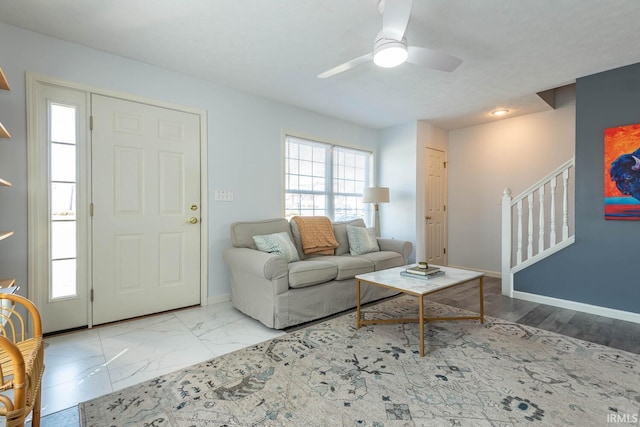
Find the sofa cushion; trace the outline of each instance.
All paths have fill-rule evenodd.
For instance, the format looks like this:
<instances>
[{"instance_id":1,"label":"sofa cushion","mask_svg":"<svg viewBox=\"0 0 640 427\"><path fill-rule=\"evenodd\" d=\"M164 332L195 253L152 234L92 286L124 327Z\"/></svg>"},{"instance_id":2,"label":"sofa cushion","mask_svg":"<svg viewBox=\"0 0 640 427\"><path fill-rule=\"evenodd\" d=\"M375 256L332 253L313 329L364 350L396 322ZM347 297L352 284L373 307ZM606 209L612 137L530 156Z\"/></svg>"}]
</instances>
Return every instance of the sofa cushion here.
<instances>
[{"instance_id":1,"label":"sofa cushion","mask_svg":"<svg viewBox=\"0 0 640 427\"><path fill-rule=\"evenodd\" d=\"M282 232L290 233L290 229L289 222L284 218L277 218L275 219L258 221L236 222L231 224L230 229L231 240L234 247L242 247L246 248L257 249L252 236L259 235L264 235Z\"/></svg>"},{"instance_id":2,"label":"sofa cushion","mask_svg":"<svg viewBox=\"0 0 640 427\"><path fill-rule=\"evenodd\" d=\"M294 262L289 264L289 288L301 288L329 281L334 279L337 277L338 269L337 265L334 263L323 261L319 261L303 260L305 261Z\"/></svg>"},{"instance_id":3,"label":"sofa cushion","mask_svg":"<svg viewBox=\"0 0 640 427\"><path fill-rule=\"evenodd\" d=\"M275 234L252 236L258 250L265 252L272 253L282 257L288 262L299 261L299 258L297 250L292 241L289 233L285 232L273 233Z\"/></svg>"},{"instance_id":4,"label":"sofa cushion","mask_svg":"<svg viewBox=\"0 0 640 427\"><path fill-rule=\"evenodd\" d=\"M372 252L380 251L375 234L375 230L362 227L358 227L347 225L347 232L349 243L350 255L360 255Z\"/></svg>"},{"instance_id":5,"label":"sofa cushion","mask_svg":"<svg viewBox=\"0 0 640 427\"><path fill-rule=\"evenodd\" d=\"M324 256L309 258L307 259L320 260L332 263L336 265L338 269L336 280L341 280L352 279L357 275L374 271L375 266L373 262L361 256L355 257L348 255L341 256Z\"/></svg>"},{"instance_id":6,"label":"sofa cushion","mask_svg":"<svg viewBox=\"0 0 640 427\"><path fill-rule=\"evenodd\" d=\"M375 271L378 271L390 268L397 267L404 265L404 259L402 255L396 252L390 251L379 251L377 252L372 252L358 256L358 258L362 258L367 260L371 262L375 265Z\"/></svg>"},{"instance_id":7,"label":"sofa cushion","mask_svg":"<svg viewBox=\"0 0 640 427\"><path fill-rule=\"evenodd\" d=\"M333 223L333 228L334 234L339 245L335 250L335 255L342 255L350 253L349 244L347 232L347 225L359 227L366 227L363 219L354 219L354 220L338 222Z\"/></svg>"}]
</instances>

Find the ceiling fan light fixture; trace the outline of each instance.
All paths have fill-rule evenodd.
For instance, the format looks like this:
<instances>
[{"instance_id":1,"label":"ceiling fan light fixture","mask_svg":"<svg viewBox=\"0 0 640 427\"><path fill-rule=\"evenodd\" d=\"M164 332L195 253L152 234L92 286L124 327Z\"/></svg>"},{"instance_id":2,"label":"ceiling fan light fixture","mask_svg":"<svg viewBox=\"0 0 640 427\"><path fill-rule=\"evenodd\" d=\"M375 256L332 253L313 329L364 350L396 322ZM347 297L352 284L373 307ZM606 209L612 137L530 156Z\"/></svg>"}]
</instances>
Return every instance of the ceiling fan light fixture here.
<instances>
[{"instance_id":1,"label":"ceiling fan light fixture","mask_svg":"<svg viewBox=\"0 0 640 427\"><path fill-rule=\"evenodd\" d=\"M374 63L378 66L385 68L390 68L395 67L405 62L408 57L408 53L406 41L405 37L400 41L378 36L374 46Z\"/></svg>"},{"instance_id":2,"label":"ceiling fan light fixture","mask_svg":"<svg viewBox=\"0 0 640 427\"><path fill-rule=\"evenodd\" d=\"M386 47L378 51L374 56L374 63L378 66L385 68L390 68L395 67L405 62L408 56L407 50L402 47Z\"/></svg>"}]
</instances>

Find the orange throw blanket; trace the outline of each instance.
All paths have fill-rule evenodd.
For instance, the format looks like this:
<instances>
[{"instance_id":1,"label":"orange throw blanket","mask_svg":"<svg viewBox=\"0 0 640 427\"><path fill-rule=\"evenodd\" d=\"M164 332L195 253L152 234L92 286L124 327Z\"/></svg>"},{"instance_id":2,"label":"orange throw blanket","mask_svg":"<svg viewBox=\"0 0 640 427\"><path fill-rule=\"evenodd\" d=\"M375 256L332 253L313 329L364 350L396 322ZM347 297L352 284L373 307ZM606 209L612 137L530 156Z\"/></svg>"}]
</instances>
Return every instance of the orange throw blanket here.
<instances>
[{"instance_id":1,"label":"orange throw blanket","mask_svg":"<svg viewBox=\"0 0 640 427\"><path fill-rule=\"evenodd\" d=\"M334 249L338 247L338 243L334 235L332 225L330 219L324 216L294 216L291 220L296 222L300 235L303 251L305 254L334 255Z\"/></svg>"}]
</instances>

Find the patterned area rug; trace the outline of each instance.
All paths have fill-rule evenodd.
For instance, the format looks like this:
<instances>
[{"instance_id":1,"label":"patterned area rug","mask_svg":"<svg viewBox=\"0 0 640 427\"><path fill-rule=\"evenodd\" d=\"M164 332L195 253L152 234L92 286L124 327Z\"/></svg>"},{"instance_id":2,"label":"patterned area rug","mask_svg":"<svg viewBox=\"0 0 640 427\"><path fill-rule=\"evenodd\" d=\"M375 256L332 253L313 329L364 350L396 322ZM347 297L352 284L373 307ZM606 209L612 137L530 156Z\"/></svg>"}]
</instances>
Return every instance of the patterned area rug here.
<instances>
[{"instance_id":1,"label":"patterned area rug","mask_svg":"<svg viewBox=\"0 0 640 427\"><path fill-rule=\"evenodd\" d=\"M528 425L598 426L625 420L636 425L640 407L640 356L537 329L488 317L483 325L476 321L434 322L426 326L425 358L419 356L418 324L369 325L356 330L355 312L297 330L286 335L81 404L80 417L83 426L346 426L386 427L391 426L501 426ZM415 298L404 296L365 308L367 318L415 317L418 313ZM439 316L464 313L452 307L429 303L427 314Z\"/></svg>"}]
</instances>

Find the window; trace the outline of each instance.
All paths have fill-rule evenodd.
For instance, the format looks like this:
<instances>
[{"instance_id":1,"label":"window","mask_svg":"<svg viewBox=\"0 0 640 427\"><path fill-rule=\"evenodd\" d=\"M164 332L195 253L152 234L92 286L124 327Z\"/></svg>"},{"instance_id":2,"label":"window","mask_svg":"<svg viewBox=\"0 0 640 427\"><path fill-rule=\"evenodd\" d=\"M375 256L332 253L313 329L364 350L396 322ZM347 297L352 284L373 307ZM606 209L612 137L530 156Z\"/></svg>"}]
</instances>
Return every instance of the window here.
<instances>
[{"instance_id":1,"label":"window","mask_svg":"<svg viewBox=\"0 0 640 427\"><path fill-rule=\"evenodd\" d=\"M289 219L294 216L322 215L337 221L366 217L370 206L362 202L363 189L369 186L370 179L372 152L328 144L287 135L285 139L285 216Z\"/></svg>"},{"instance_id":2,"label":"window","mask_svg":"<svg viewBox=\"0 0 640 427\"><path fill-rule=\"evenodd\" d=\"M76 202L76 126L77 107L51 103L49 107L50 121L50 183L51 187L50 200L51 287L50 298L55 299L77 295L76 282L76 237L77 231Z\"/></svg>"},{"instance_id":3,"label":"window","mask_svg":"<svg viewBox=\"0 0 640 427\"><path fill-rule=\"evenodd\" d=\"M27 107L28 115L27 142L29 189L28 218L28 294L38 307L42 317L47 320L43 326L45 332L59 331L91 324L90 313L91 264L90 235L90 162L89 108L90 94L83 89L75 89L69 86L61 86L49 79L27 74Z\"/></svg>"}]
</instances>

